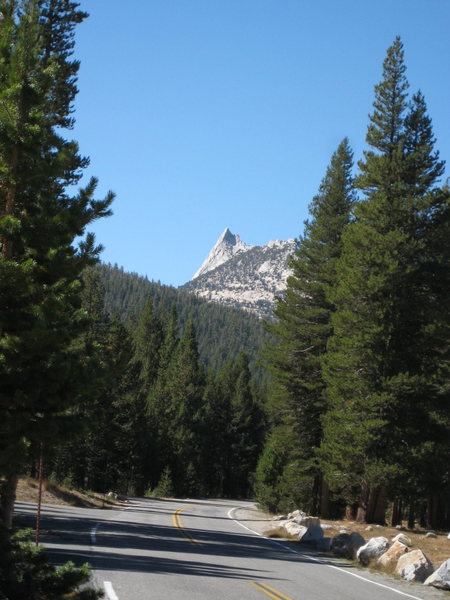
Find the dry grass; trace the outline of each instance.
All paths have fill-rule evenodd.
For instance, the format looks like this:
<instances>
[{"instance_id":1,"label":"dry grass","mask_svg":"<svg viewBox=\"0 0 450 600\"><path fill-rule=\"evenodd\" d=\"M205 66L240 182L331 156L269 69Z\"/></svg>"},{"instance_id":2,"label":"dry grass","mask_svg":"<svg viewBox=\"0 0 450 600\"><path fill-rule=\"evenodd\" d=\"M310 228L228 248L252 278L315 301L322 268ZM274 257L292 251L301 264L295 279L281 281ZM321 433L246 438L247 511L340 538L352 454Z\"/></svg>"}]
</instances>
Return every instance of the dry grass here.
<instances>
[{"instance_id":1,"label":"dry grass","mask_svg":"<svg viewBox=\"0 0 450 600\"><path fill-rule=\"evenodd\" d=\"M336 529L332 530L325 530L324 537L332 537L338 534L340 530L345 530L349 533L356 532L360 533L367 541L372 538L381 536L386 537L389 541L400 532L404 534L411 539L411 549L421 549L433 564L436 569L450 557L450 540L447 538L448 532L442 532L435 531L438 537L434 538L425 537L428 530L409 530L406 528L401 531L393 527L385 527L377 525L372 525L373 529L370 531L365 530L369 525L343 520L321 520L321 523L326 523L331 525ZM273 537L294 540L294 536L289 536L281 527L277 527L275 523L273 528L264 533L269 537Z\"/></svg>"},{"instance_id":2,"label":"dry grass","mask_svg":"<svg viewBox=\"0 0 450 600\"><path fill-rule=\"evenodd\" d=\"M282 527L277 527L272 529L271 529L264 532L264 535L271 538L277 538L287 540L291 540L295 541L297 540L296 536L292 535L291 535L285 531Z\"/></svg>"},{"instance_id":3,"label":"dry grass","mask_svg":"<svg viewBox=\"0 0 450 600\"><path fill-rule=\"evenodd\" d=\"M67 505L82 507L99 508L109 508L117 504L117 502L108 498L104 494L82 492L75 490L71 490L55 484L48 481L44 481L42 496L42 503L46 504ZM38 481L32 478L21 478L17 488L16 500L20 501L38 503Z\"/></svg>"}]
</instances>

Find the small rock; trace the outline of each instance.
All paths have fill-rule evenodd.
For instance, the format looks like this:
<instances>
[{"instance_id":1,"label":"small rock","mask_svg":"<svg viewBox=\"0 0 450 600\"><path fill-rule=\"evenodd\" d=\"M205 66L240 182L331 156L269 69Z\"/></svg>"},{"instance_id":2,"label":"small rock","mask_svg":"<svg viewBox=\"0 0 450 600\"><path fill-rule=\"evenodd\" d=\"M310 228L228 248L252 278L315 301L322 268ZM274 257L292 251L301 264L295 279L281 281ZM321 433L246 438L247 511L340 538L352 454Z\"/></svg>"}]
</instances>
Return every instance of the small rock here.
<instances>
[{"instance_id":1,"label":"small rock","mask_svg":"<svg viewBox=\"0 0 450 600\"><path fill-rule=\"evenodd\" d=\"M374 537L369 540L366 544L359 548L357 555L358 560L366 567L369 563L372 558L373 559L378 558L388 550L390 545L388 540L384 537Z\"/></svg>"},{"instance_id":2,"label":"small rock","mask_svg":"<svg viewBox=\"0 0 450 600\"><path fill-rule=\"evenodd\" d=\"M366 527L365 530L366 531L373 531L373 527L370 525Z\"/></svg>"},{"instance_id":3,"label":"small rock","mask_svg":"<svg viewBox=\"0 0 450 600\"><path fill-rule=\"evenodd\" d=\"M395 527L396 529L401 531L405 531L406 529L405 527L399 524L400 525L396 525Z\"/></svg>"},{"instance_id":4,"label":"small rock","mask_svg":"<svg viewBox=\"0 0 450 600\"><path fill-rule=\"evenodd\" d=\"M401 534L398 534L390 540L394 543L398 541L407 546L411 546L412 542L410 538L404 534L400 533Z\"/></svg>"},{"instance_id":5,"label":"small rock","mask_svg":"<svg viewBox=\"0 0 450 600\"><path fill-rule=\"evenodd\" d=\"M424 585L431 586L447 590L450 590L450 557L433 573L425 580Z\"/></svg>"},{"instance_id":6,"label":"small rock","mask_svg":"<svg viewBox=\"0 0 450 600\"><path fill-rule=\"evenodd\" d=\"M450 532L447 537L450 541Z\"/></svg>"},{"instance_id":7,"label":"small rock","mask_svg":"<svg viewBox=\"0 0 450 600\"><path fill-rule=\"evenodd\" d=\"M400 556L395 569L395 573L399 575L404 579L410 581L416 581L423 582L433 573L434 569L432 564L419 548Z\"/></svg>"},{"instance_id":8,"label":"small rock","mask_svg":"<svg viewBox=\"0 0 450 600\"><path fill-rule=\"evenodd\" d=\"M340 528L339 530L339 534L344 534L348 533L349 530L346 528Z\"/></svg>"},{"instance_id":9,"label":"small rock","mask_svg":"<svg viewBox=\"0 0 450 600\"><path fill-rule=\"evenodd\" d=\"M425 534L426 539L427 538L436 538L438 537L436 533L432 531L430 531Z\"/></svg>"},{"instance_id":10,"label":"small rock","mask_svg":"<svg viewBox=\"0 0 450 600\"><path fill-rule=\"evenodd\" d=\"M278 521L287 520L287 515L277 515L271 518L272 521Z\"/></svg>"}]
</instances>

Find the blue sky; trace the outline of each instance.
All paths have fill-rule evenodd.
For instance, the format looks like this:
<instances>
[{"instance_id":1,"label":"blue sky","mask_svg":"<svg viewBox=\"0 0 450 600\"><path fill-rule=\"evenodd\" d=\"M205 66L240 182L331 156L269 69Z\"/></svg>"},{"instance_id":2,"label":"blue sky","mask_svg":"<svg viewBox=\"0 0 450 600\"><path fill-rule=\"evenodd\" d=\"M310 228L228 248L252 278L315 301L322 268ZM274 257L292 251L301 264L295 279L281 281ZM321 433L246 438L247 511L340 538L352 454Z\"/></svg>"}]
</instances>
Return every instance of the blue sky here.
<instances>
[{"instance_id":1,"label":"blue sky","mask_svg":"<svg viewBox=\"0 0 450 600\"><path fill-rule=\"evenodd\" d=\"M310 200L316 192L334 150L343 137L349 137L357 161L362 154L375 83L380 82L383 59L396 34L402 37L411 92L420 88L425 95L442 159L450 160L450 76L450 1L444 0L150 0L81 0L81 7L91 15L77 30L76 55L81 61L73 137L79 142L81 152L92 160L86 174L99 176L99 197L111 188L118 196L113 207L114 215L91 228L105 248L102 259L166 284L179 285L190 279L226 226L249 244L260 245L272 240L300 236Z\"/></svg>"}]
</instances>

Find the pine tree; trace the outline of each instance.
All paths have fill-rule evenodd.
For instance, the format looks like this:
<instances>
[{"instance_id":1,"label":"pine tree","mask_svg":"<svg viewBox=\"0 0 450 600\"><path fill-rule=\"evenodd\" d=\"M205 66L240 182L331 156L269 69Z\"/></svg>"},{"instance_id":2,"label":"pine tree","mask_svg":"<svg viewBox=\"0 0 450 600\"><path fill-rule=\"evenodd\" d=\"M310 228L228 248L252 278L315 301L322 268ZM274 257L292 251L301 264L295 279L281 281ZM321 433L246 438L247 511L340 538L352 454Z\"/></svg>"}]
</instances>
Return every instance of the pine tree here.
<instances>
[{"instance_id":1,"label":"pine tree","mask_svg":"<svg viewBox=\"0 0 450 600\"><path fill-rule=\"evenodd\" d=\"M201 417L202 399L204 388L204 371L200 363L194 325L191 319L186 325L184 333L168 368L168 395L167 400L170 416L169 429L168 433L173 443L174 460L173 473L175 487L183 494L189 494L201 493L199 472Z\"/></svg>"},{"instance_id":2,"label":"pine tree","mask_svg":"<svg viewBox=\"0 0 450 600\"><path fill-rule=\"evenodd\" d=\"M235 497L248 497L251 486L251 477L255 470L262 445L264 417L262 410L252 389L248 357L242 352L236 360L234 369L236 374L231 404L230 440L231 444L231 465L232 482L227 495Z\"/></svg>"},{"instance_id":3,"label":"pine tree","mask_svg":"<svg viewBox=\"0 0 450 600\"><path fill-rule=\"evenodd\" d=\"M304 236L298 241L298 249L291 262L292 274L288 279L285 298L279 300L274 311L279 321L268 328L276 337L276 341L266 351L268 365L274 376L273 394L278 422L283 424L280 430L286 433L291 427L290 439L294 441L290 453L285 453L287 469L286 476L291 484L284 483L286 496L288 486L292 486L292 504L299 502L311 512L325 514L327 509L325 499L321 503L321 493L324 489L321 473L316 466L314 449L319 446L322 436L321 417L325 409L324 383L321 364L331 332L330 318L333 311L333 305L328 298L329 291L336 283L336 264L341 252L341 235L349 220L354 196L352 185L352 153L347 139L343 139L335 152L320 187L309 208L312 219L306 222Z\"/></svg>"},{"instance_id":4,"label":"pine tree","mask_svg":"<svg viewBox=\"0 0 450 600\"><path fill-rule=\"evenodd\" d=\"M372 149L365 152L356 184L365 194L364 200L355 207L355 222L349 225L343 235L343 248L337 271L338 284L329 294L337 309L332 319L333 335L329 342L325 371L330 408L324 418L325 438L320 450L322 466L333 489L349 504L358 503L358 520L383 521L388 488L407 476L407 455L411 452L403 437L407 431L418 433L421 421L428 421L431 413L424 400L430 393L430 380L422 369L418 342L425 332L421 312L418 274L426 256L424 231L430 225L432 188L443 169L434 150L429 118L425 114L423 96L416 95L408 112L406 77L402 43L398 37L388 51L383 66L383 79L375 88L374 111L371 116L366 139Z\"/></svg>"},{"instance_id":5,"label":"pine tree","mask_svg":"<svg viewBox=\"0 0 450 600\"><path fill-rule=\"evenodd\" d=\"M201 438L202 442L201 473L208 493L216 497L224 497L232 479L231 466L231 443L230 426L232 418L230 392L229 388L223 384L223 373L225 366L218 375L210 371L207 375L203 397L203 414L201 422Z\"/></svg>"},{"instance_id":6,"label":"pine tree","mask_svg":"<svg viewBox=\"0 0 450 600\"><path fill-rule=\"evenodd\" d=\"M159 375L154 387L150 392L148 400L149 414L152 430L156 433L155 438L156 442L155 457L159 464L159 468L156 474L156 484L166 467L170 468L176 493L183 495L202 493L200 472L201 452L201 415L205 376L199 357L195 329L191 319L186 325L181 340L177 342L173 317L166 333L165 339L161 352L162 363Z\"/></svg>"},{"instance_id":7,"label":"pine tree","mask_svg":"<svg viewBox=\"0 0 450 600\"><path fill-rule=\"evenodd\" d=\"M16 482L27 446L36 447L58 436L61 418L67 408L79 402L87 382L83 379L91 357L82 355L74 341L85 328L85 315L80 306L81 274L84 267L95 261L101 249L95 242L93 235L87 234L76 250L73 245L77 237L84 236L87 226L96 219L110 214L111 193L103 200L94 200L95 178L75 196L68 195L67 188L79 181L87 160L79 155L76 142L64 140L61 131L72 126L72 104L76 91L77 62L72 60L74 27L87 16L68 0L45 0L41 2L6 0L0 8L0 183L0 406L0 470L4 478L0 501L3 523L10 524Z\"/></svg>"},{"instance_id":8,"label":"pine tree","mask_svg":"<svg viewBox=\"0 0 450 600\"><path fill-rule=\"evenodd\" d=\"M146 397L151 386L155 382L160 364L160 353L164 335L161 320L155 313L152 299L148 298L141 314L138 326L134 333L135 355L135 361L139 363L140 377L142 385L142 392Z\"/></svg>"}]
</instances>

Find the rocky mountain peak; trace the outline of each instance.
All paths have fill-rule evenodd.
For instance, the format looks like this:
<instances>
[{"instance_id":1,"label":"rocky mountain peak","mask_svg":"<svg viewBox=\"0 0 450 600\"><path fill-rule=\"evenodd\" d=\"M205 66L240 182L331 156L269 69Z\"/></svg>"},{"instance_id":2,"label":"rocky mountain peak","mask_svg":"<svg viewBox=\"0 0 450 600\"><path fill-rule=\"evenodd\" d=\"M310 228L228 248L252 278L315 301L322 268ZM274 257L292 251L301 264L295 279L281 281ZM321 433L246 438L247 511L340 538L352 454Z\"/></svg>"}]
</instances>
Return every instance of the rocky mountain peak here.
<instances>
[{"instance_id":1,"label":"rocky mountain peak","mask_svg":"<svg viewBox=\"0 0 450 600\"><path fill-rule=\"evenodd\" d=\"M191 281L185 284L183 288L207 300L245 309L263 318L271 318L275 297L283 294L286 287L286 279L291 273L288 262L289 257L295 253L297 243L292 239L284 241L274 239L264 246L253 246L245 244L239 237L226 228Z\"/></svg>"},{"instance_id":2,"label":"rocky mountain peak","mask_svg":"<svg viewBox=\"0 0 450 600\"><path fill-rule=\"evenodd\" d=\"M234 256L253 247L244 243L237 234L233 234L227 226L201 266L191 279L195 279L201 275L213 270L230 259Z\"/></svg>"}]
</instances>

